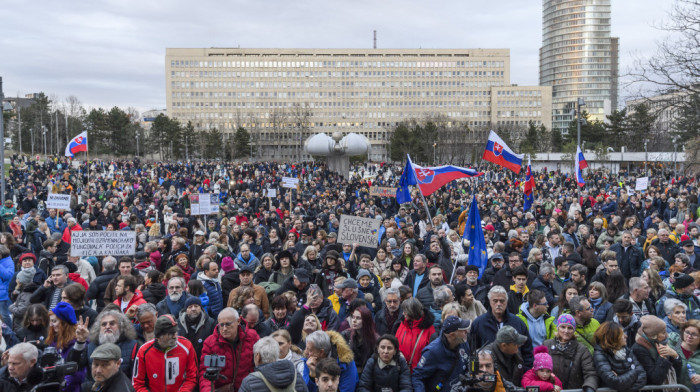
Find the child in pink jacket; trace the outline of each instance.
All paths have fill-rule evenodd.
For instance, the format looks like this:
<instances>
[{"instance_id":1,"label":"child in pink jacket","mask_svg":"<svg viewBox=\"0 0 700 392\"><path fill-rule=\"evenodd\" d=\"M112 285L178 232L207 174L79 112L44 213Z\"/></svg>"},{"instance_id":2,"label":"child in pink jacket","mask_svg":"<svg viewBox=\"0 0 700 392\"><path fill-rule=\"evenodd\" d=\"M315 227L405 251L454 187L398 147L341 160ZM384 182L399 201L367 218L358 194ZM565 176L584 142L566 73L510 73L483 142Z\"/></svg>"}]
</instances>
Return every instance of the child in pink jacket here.
<instances>
[{"instance_id":1,"label":"child in pink jacket","mask_svg":"<svg viewBox=\"0 0 700 392\"><path fill-rule=\"evenodd\" d=\"M552 358L548 353L547 347L543 346L539 346L534 349L534 361L533 368L527 371L522 378L522 386L525 387L535 386L539 387L540 392L560 392L563 387L562 382L552 373L553 369L553 362Z\"/></svg>"}]
</instances>

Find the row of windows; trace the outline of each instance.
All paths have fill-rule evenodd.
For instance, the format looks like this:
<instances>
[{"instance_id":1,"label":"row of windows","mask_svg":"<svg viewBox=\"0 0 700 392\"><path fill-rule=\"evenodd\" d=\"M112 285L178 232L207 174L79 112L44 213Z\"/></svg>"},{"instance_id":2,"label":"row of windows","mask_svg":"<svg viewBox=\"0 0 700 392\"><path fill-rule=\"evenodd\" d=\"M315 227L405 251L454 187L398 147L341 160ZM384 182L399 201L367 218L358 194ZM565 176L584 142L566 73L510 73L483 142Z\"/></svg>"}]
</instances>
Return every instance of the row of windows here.
<instances>
[{"instance_id":1,"label":"row of windows","mask_svg":"<svg viewBox=\"0 0 700 392\"><path fill-rule=\"evenodd\" d=\"M317 98L357 98L376 97L385 98L410 97L435 96L460 97L477 97L482 96L487 97L491 96L490 91L472 90L468 91L399 91L379 92L375 91L365 92L341 91L316 92L312 97ZM176 99L198 97L207 98L245 98L252 97L249 92L172 92L171 97ZM302 92L259 92L257 97L266 98L285 98L295 97ZM533 96L524 94L499 94L499 96ZM541 96L541 94L532 94L536 96Z\"/></svg>"},{"instance_id":2,"label":"row of windows","mask_svg":"<svg viewBox=\"0 0 700 392\"><path fill-rule=\"evenodd\" d=\"M506 65L504 61L211 61L189 60L171 60L170 66L178 68L184 67L193 68L298 68L302 67L313 68L328 68L351 67L355 68L359 67L368 68L454 68L458 67L475 68L481 67L496 68L502 68Z\"/></svg>"},{"instance_id":3,"label":"row of windows","mask_svg":"<svg viewBox=\"0 0 700 392\"><path fill-rule=\"evenodd\" d=\"M216 128L222 130L233 130L237 128L237 124L231 123L197 122L196 122L193 125L198 129L209 129ZM376 128L380 129L393 128L397 126L400 122L388 122L366 123L363 124L365 128ZM471 127L484 126L491 126L491 120L472 120L470 121L465 121L466 125ZM252 123L248 124L243 124L244 127L251 129L261 128L259 123ZM330 123L332 124L321 125L322 128L332 128L345 127L335 123ZM523 125L527 124L528 120L522 121ZM177 117L181 119L185 117ZM363 131L359 131L360 133L364 133Z\"/></svg>"},{"instance_id":4,"label":"row of windows","mask_svg":"<svg viewBox=\"0 0 700 392\"><path fill-rule=\"evenodd\" d=\"M541 117L541 111L497 111L497 117L501 118L516 117Z\"/></svg>"},{"instance_id":5,"label":"row of windows","mask_svg":"<svg viewBox=\"0 0 700 392\"><path fill-rule=\"evenodd\" d=\"M504 76L504 71L338 71L334 72L322 71L252 71L248 72L244 71L171 71L171 76L178 78L278 78L310 78L317 77L321 78L362 77L442 77L483 77Z\"/></svg>"},{"instance_id":6,"label":"row of windows","mask_svg":"<svg viewBox=\"0 0 700 392\"><path fill-rule=\"evenodd\" d=\"M349 127L372 128L374 123L369 119L382 119L387 118L408 119L415 118L416 114L411 112L371 112L343 113L342 118L339 112L335 112L334 116L320 116L343 121L321 122L312 122L317 126L322 127L326 126ZM272 128L277 129L296 129L296 125L277 121L271 121L270 113L246 114L247 121L260 120L242 125L245 127ZM174 112L177 118L183 120L190 120L207 119L211 120L224 119L235 120L234 116L226 116L227 113L208 112L200 113L192 113ZM490 117L492 112L486 109L481 111L471 111L457 112L453 111L440 113L452 118L467 118ZM541 117L541 111L540 116L530 115L524 113L537 113L535 112L519 112L521 117ZM349 121L346 120L356 118L364 121ZM230 122L223 122L227 124Z\"/></svg>"},{"instance_id":7,"label":"row of windows","mask_svg":"<svg viewBox=\"0 0 700 392\"><path fill-rule=\"evenodd\" d=\"M540 107L542 106L542 102L540 101L498 101L496 104L497 107Z\"/></svg>"},{"instance_id":8,"label":"row of windows","mask_svg":"<svg viewBox=\"0 0 700 392\"><path fill-rule=\"evenodd\" d=\"M383 102L375 101L373 102L324 102L320 103L312 102L307 102L308 108L312 109L333 108L335 107L352 109L369 108L402 107L411 108L434 107L490 107L491 103L488 101L415 101ZM253 102L245 101L243 102L228 102L220 106L218 102L173 102L173 108L184 109L215 108L247 108L251 109L288 108L294 107L299 104L291 102ZM227 115L233 116L232 111Z\"/></svg>"},{"instance_id":9,"label":"row of windows","mask_svg":"<svg viewBox=\"0 0 700 392\"><path fill-rule=\"evenodd\" d=\"M280 88L312 88L314 83L318 83L316 88L354 88L409 87L415 87L419 84L423 87L451 87L446 85L441 86L437 85L428 85L428 83L441 83L439 82L415 82L416 86L407 86L408 82L344 82L281 82ZM273 87L263 87L264 84L274 85L275 82L240 82L240 86L247 86L245 87L236 87L236 82L179 82L173 81L170 88L177 89L190 89L197 88L212 89L235 88L275 88ZM453 83L452 87L474 88L475 87L497 87L505 85L503 81L497 81L469 82L465 81L459 82L443 82L446 83Z\"/></svg>"},{"instance_id":10,"label":"row of windows","mask_svg":"<svg viewBox=\"0 0 700 392\"><path fill-rule=\"evenodd\" d=\"M498 91L497 92L497 96L506 96L511 97L509 96L515 97L522 96L526 97L533 96L542 96L542 91L540 90L500 90Z\"/></svg>"}]
</instances>

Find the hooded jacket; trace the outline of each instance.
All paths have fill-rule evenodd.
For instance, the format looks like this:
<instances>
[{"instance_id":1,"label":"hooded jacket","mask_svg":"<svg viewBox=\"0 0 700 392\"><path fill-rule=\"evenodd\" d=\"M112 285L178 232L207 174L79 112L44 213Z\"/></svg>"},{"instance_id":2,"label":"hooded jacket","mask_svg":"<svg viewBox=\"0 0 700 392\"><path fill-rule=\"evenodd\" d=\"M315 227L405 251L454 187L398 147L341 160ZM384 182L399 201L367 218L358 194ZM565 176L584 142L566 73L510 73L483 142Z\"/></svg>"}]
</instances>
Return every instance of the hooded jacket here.
<instances>
[{"instance_id":1,"label":"hooded jacket","mask_svg":"<svg viewBox=\"0 0 700 392\"><path fill-rule=\"evenodd\" d=\"M237 342L233 344L223 337L219 332L219 326L215 327L213 334L206 338L203 344L202 351L200 358L200 378L199 380L200 392L212 392L210 382L204 378L206 367L204 364L204 357L207 355L221 355L225 356L225 362L226 366L221 370L221 375L226 377L226 379L220 379L215 382L214 388L218 388L233 383L234 390L238 390L244 378L254 370L254 362L253 345L259 340L259 336L254 330L244 328L242 324L238 326Z\"/></svg>"},{"instance_id":2,"label":"hooded jacket","mask_svg":"<svg viewBox=\"0 0 700 392\"><path fill-rule=\"evenodd\" d=\"M163 300L167 295L166 288L162 283L158 282L153 282L145 288L142 292L143 298L149 303L156 304Z\"/></svg>"},{"instance_id":3,"label":"hooded jacket","mask_svg":"<svg viewBox=\"0 0 700 392\"><path fill-rule=\"evenodd\" d=\"M554 317L550 316L549 314L545 313L536 318L529 311L529 302L524 302L520 307L518 316L525 324L528 329L532 342L533 346L537 346L542 345L542 342L546 339L552 339L556 331L556 327L554 324Z\"/></svg>"},{"instance_id":4,"label":"hooded jacket","mask_svg":"<svg viewBox=\"0 0 700 392\"><path fill-rule=\"evenodd\" d=\"M0 260L0 301L8 301L10 300L8 291L10 282L14 275L15 270L13 261L11 257L8 256Z\"/></svg>"},{"instance_id":5,"label":"hooded jacket","mask_svg":"<svg viewBox=\"0 0 700 392\"><path fill-rule=\"evenodd\" d=\"M413 390L416 392L433 391L441 390L446 391L451 391L454 383L459 384L459 375L465 373L468 369L468 363L467 359L469 351L469 347L466 342L459 345L453 351L449 347L445 335L441 335L422 350L418 366L414 369L412 377Z\"/></svg>"},{"instance_id":6,"label":"hooded jacket","mask_svg":"<svg viewBox=\"0 0 700 392\"><path fill-rule=\"evenodd\" d=\"M396 332L396 336L399 342L399 349L406 359L411 369L414 369L418 364L421 356L421 352L430 342L430 337L435 333L434 320L434 316L427 307L424 307L422 318L417 320L409 320L402 316L402 320Z\"/></svg>"},{"instance_id":7,"label":"hooded jacket","mask_svg":"<svg viewBox=\"0 0 700 392\"><path fill-rule=\"evenodd\" d=\"M294 391L302 392L308 391L307 387L301 375L297 373L295 366L291 361L285 360L278 360L271 363L263 364L257 367L254 372L244 378L238 391L241 392L256 392L271 391L261 377L262 377L271 385L275 388L282 390L289 387L294 383Z\"/></svg>"},{"instance_id":8,"label":"hooded jacket","mask_svg":"<svg viewBox=\"0 0 700 392\"><path fill-rule=\"evenodd\" d=\"M207 312L212 318L216 318L221 310L223 309L223 297L221 285L218 279L213 279L207 276L204 272L200 272L197 276L197 280L200 280L206 290L206 294L209 299L209 302L207 308Z\"/></svg>"},{"instance_id":9,"label":"hooded jacket","mask_svg":"<svg viewBox=\"0 0 700 392\"><path fill-rule=\"evenodd\" d=\"M337 359L341 371L338 389L339 392L355 392L359 378L352 351L343 337L337 331L326 331L331 341L332 351L329 356ZM310 378L309 373L309 369L306 363L306 359L304 359L304 363L303 378L308 388L309 392L317 392L318 389L315 381Z\"/></svg>"},{"instance_id":10,"label":"hooded jacket","mask_svg":"<svg viewBox=\"0 0 700 392\"><path fill-rule=\"evenodd\" d=\"M124 309L128 309L135 305L137 306L143 304L147 303L143 297L142 293L138 290L136 290L130 301ZM122 308L123 301L122 300L123 297L118 297L113 303Z\"/></svg>"},{"instance_id":11,"label":"hooded jacket","mask_svg":"<svg viewBox=\"0 0 700 392\"><path fill-rule=\"evenodd\" d=\"M376 354L369 358L360 377L360 381L358 387L357 392L382 392L388 388L397 392L412 392L411 373L405 358L401 355L397 353L391 363L384 365Z\"/></svg>"}]
</instances>

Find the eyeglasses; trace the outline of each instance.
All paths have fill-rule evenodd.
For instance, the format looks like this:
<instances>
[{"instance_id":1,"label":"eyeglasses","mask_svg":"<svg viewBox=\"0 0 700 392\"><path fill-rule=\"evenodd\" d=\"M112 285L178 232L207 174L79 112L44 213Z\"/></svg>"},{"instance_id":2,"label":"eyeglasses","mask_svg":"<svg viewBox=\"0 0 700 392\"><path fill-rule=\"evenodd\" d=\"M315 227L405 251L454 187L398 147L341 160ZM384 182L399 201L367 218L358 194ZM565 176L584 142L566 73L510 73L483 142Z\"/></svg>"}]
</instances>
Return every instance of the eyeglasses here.
<instances>
[{"instance_id":1,"label":"eyeglasses","mask_svg":"<svg viewBox=\"0 0 700 392\"><path fill-rule=\"evenodd\" d=\"M540 303L537 305L544 306L548 306L548 302L543 302L545 303Z\"/></svg>"},{"instance_id":2,"label":"eyeglasses","mask_svg":"<svg viewBox=\"0 0 700 392\"><path fill-rule=\"evenodd\" d=\"M700 334L693 333L686 331L685 330L684 334L689 337L694 338L700 337Z\"/></svg>"},{"instance_id":3,"label":"eyeglasses","mask_svg":"<svg viewBox=\"0 0 700 392\"><path fill-rule=\"evenodd\" d=\"M231 327L236 323L234 322L221 322L220 321L219 326L225 328Z\"/></svg>"}]
</instances>

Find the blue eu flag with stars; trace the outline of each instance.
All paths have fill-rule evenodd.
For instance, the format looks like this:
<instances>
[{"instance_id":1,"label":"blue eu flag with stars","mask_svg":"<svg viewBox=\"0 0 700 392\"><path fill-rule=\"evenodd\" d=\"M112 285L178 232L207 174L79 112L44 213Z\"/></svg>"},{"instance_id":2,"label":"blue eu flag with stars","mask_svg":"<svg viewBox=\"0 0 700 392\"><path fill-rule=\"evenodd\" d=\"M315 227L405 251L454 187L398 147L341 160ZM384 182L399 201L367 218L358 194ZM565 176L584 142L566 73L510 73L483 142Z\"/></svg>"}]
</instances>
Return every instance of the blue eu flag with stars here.
<instances>
[{"instance_id":1,"label":"blue eu flag with stars","mask_svg":"<svg viewBox=\"0 0 700 392\"><path fill-rule=\"evenodd\" d=\"M396 199L398 204L402 204L406 203L411 202L411 195L409 185L417 185L417 181L412 163L410 156L407 155L407 162L399 181L396 193Z\"/></svg>"},{"instance_id":2,"label":"blue eu flag with stars","mask_svg":"<svg viewBox=\"0 0 700 392\"><path fill-rule=\"evenodd\" d=\"M468 257L468 264L477 266L479 269L479 277L481 277L487 264L488 258L487 250L477 203L476 197L474 195L470 208L463 235L470 243Z\"/></svg>"}]
</instances>

